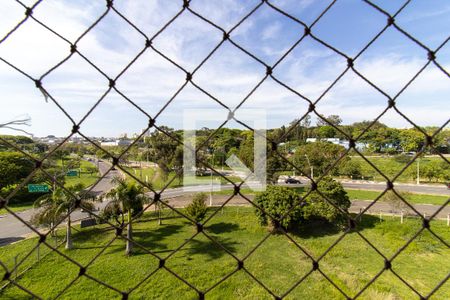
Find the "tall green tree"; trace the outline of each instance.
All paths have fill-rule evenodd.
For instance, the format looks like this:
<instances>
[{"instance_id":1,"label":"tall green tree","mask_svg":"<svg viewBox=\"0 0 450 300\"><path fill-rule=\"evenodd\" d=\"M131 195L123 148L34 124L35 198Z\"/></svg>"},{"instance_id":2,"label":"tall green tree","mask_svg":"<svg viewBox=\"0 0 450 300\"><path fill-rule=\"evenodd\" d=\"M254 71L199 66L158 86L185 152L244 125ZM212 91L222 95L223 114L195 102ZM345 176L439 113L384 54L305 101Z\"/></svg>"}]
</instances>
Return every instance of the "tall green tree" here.
<instances>
[{"instance_id":1,"label":"tall green tree","mask_svg":"<svg viewBox=\"0 0 450 300\"><path fill-rule=\"evenodd\" d=\"M325 126L331 124L336 125L334 126L339 126L342 122L342 120L340 116L336 115L329 115L329 116L325 118L328 122L319 118L317 121L317 125L318 127Z\"/></svg>"},{"instance_id":2,"label":"tall green tree","mask_svg":"<svg viewBox=\"0 0 450 300\"><path fill-rule=\"evenodd\" d=\"M419 151L424 144L424 137L423 133L422 133L416 129L404 129L406 130L401 130L399 134L400 144L401 147L404 152L410 152L414 151L415 152Z\"/></svg>"},{"instance_id":3,"label":"tall green tree","mask_svg":"<svg viewBox=\"0 0 450 300\"><path fill-rule=\"evenodd\" d=\"M346 150L343 146L338 145L327 142L323 142L319 141L314 143L308 143L297 148L295 153L292 158L292 163L302 170L304 174L311 175L311 167L313 168L314 176L324 174L327 168L337 160ZM336 168L331 171L337 175L338 170ZM343 158L342 163L349 158Z\"/></svg>"},{"instance_id":4,"label":"tall green tree","mask_svg":"<svg viewBox=\"0 0 450 300\"><path fill-rule=\"evenodd\" d=\"M171 137L172 136L179 138L177 134L173 129L168 127L162 126L161 128L164 132L158 130L154 131L148 139L147 142L149 145L151 153L150 158L153 162L157 163L160 169L162 177L166 179L169 173L173 168L172 162L177 161L173 159L176 152L176 149L179 144L176 140ZM169 134L170 136L166 135Z\"/></svg>"},{"instance_id":5,"label":"tall green tree","mask_svg":"<svg viewBox=\"0 0 450 300\"><path fill-rule=\"evenodd\" d=\"M18 183L26 177L33 171L35 166L32 160L22 154L18 152L0 152L0 189L10 185Z\"/></svg>"},{"instance_id":6,"label":"tall green tree","mask_svg":"<svg viewBox=\"0 0 450 300\"><path fill-rule=\"evenodd\" d=\"M38 225L43 225L49 227L60 222L65 218L67 218L66 229L66 242L65 249L72 249L73 245L72 243L71 224L71 211L75 206L78 197L81 201L79 205L83 208L93 210L94 206L93 201L99 200L93 193L89 193L83 190L84 186L82 184L78 184L66 188L66 190L59 187L53 190L53 192L46 194L37 199L34 205L39 210L32 216L31 223ZM77 195L75 197L71 195L71 194Z\"/></svg>"},{"instance_id":7,"label":"tall green tree","mask_svg":"<svg viewBox=\"0 0 450 300\"><path fill-rule=\"evenodd\" d=\"M117 186L105 195L109 202L105 207L103 213L106 218L114 218L119 224L121 227L125 222L125 214L127 218L127 234L126 249L125 251L126 255L130 255L133 249L132 238L132 217L142 212L143 204L149 200L145 195L145 191L143 186L135 183L134 181L127 181L120 177L115 177L112 182Z\"/></svg>"}]
</instances>

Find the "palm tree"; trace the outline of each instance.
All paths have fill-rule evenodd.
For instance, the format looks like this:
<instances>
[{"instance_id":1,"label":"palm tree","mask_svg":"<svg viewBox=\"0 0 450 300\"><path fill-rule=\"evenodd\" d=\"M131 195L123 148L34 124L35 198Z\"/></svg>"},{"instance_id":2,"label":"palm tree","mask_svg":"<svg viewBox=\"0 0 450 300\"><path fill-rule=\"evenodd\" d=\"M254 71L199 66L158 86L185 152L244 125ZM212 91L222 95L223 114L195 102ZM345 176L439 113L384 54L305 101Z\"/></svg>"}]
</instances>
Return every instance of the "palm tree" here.
<instances>
[{"instance_id":1,"label":"palm tree","mask_svg":"<svg viewBox=\"0 0 450 300\"><path fill-rule=\"evenodd\" d=\"M125 213L127 216L127 230L126 255L130 255L132 252L132 216L136 215L142 211L144 202L145 204L148 198L145 195L144 186L137 184L133 181L128 181L120 177L116 177L111 181L116 184L116 187L106 194L106 197L110 199L108 204L105 207L103 213L106 218L114 218L119 225L124 225Z\"/></svg>"},{"instance_id":2,"label":"palm tree","mask_svg":"<svg viewBox=\"0 0 450 300\"><path fill-rule=\"evenodd\" d=\"M66 233L66 242L65 249L72 249L71 220L71 210L75 205L77 198L80 198L81 201L80 206L89 210L94 210L94 204L91 202L99 199L92 193L90 193L83 190L84 186L80 183L63 189L58 187L53 190L53 192L39 197L34 204L35 207L40 208L32 217L31 222L37 225L42 225L50 227L54 224L61 222L65 218L67 217ZM76 199L72 194L77 195Z\"/></svg>"}]
</instances>

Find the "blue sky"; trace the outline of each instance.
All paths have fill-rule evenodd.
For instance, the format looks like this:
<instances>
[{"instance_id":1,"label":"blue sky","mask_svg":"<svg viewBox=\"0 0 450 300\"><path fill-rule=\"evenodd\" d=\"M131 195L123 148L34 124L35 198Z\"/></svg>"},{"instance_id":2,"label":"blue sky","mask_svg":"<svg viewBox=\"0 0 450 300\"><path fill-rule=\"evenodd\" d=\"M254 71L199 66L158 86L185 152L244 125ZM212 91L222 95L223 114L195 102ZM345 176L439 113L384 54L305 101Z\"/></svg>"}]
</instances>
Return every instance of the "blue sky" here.
<instances>
[{"instance_id":1,"label":"blue sky","mask_svg":"<svg viewBox=\"0 0 450 300\"><path fill-rule=\"evenodd\" d=\"M395 96L401 89L427 61L427 52L391 27L355 61L355 68L389 95ZM32 118L32 125L25 129L38 136L53 134L59 136L69 135L72 123L51 101L47 102L32 81L0 61L0 84L2 106L0 123L26 114ZM264 76L266 68L226 41L195 74L194 82L231 108L235 107ZM354 57L387 23L386 16L360 0L339 0L312 28L313 34L350 57ZM314 102L346 67L346 60L308 36L274 69L274 76ZM185 81L185 74L153 51L148 49L117 81L118 89L152 116L156 115L168 100ZM145 39L115 13L111 12L77 44L78 50L110 77L115 77L143 48ZM264 4L230 35L233 40L269 65L273 65L302 35L303 27ZM44 87L78 123L108 88L108 82L101 74L76 54L43 80ZM30 19L0 46L0 56L34 77L39 77L63 59L69 54L69 45ZM191 72L222 39L223 33L186 11L153 41L153 46ZM448 100L450 96L449 78L431 64L397 100L398 108L419 125L443 125L449 118ZM374 119L386 107L387 99L350 71L317 104L318 112L325 115L339 114L346 124L358 121ZM450 36L450 2L443 0L413 0L395 19L397 24L428 47L434 50ZM83 1L43 0L32 15L72 42L106 10L105 1ZM122 133L140 132L147 124L147 118L115 92L111 92L81 126L81 131L88 136L116 136ZM309 104L271 79L267 79L241 108L266 109L268 127L284 126L307 111ZM181 9L182 1L116 1L114 6L146 34L152 36ZM226 30L230 29L260 1L219 0L191 0L191 8ZM157 119L157 124L181 128L184 109L222 108L189 83ZM273 0L271 3L310 25L331 1L296 0ZM0 36L4 35L23 18L24 9L13 0L4 0L1 7ZM380 121L395 127L411 127L395 111L389 111ZM393 15L405 1L395 0L380 0L372 2ZM450 41L437 53L437 60L446 70L450 70ZM207 123L209 127L217 126L223 120L217 120L217 124ZM1 129L0 133L13 133ZM28 5L33 1L23 1Z\"/></svg>"}]
</instances>

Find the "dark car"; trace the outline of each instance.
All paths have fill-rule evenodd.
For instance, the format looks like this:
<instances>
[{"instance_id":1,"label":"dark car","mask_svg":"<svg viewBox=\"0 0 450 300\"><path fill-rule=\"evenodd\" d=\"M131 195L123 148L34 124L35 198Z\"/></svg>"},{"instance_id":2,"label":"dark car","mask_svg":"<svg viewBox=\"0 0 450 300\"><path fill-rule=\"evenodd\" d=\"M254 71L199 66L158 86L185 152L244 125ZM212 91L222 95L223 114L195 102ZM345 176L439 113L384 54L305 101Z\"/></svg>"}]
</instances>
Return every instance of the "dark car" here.
<instances>
[{"instance_id":1,"label":"dark car","mask_svg":"<svg viewBox=\"0 0 450 300\"><path fill-rule=\"evenodd\" d=\"M450 182L446 183L447 187L447 189L450 189Z\"/></svg>"},{"instance_id":2,"label":"dark car","mask_svg":"<svg viewBox=\"0 0 450 300\"><path fill-rule=\"evenodd\" d=\"M290 177L286 179L285 182L287 184L298 184L302 183L298 180L294 178L292 178Z\"/></svg>"}]
</instances>

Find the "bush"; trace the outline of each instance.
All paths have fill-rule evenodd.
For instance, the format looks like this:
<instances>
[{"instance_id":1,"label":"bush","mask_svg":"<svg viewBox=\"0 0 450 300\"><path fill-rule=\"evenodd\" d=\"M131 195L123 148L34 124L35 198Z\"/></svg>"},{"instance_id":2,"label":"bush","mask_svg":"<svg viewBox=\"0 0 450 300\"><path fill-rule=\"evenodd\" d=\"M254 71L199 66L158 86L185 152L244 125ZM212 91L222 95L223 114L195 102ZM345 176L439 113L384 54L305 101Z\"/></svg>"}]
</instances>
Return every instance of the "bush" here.
<instances>
[{"instance_id":1,"label":"bush","mask_svg":"<svg viewBox=\"0 0 450 300\"><path fill-rule=\"evenodd\" d=\"M196 222L201 222L205 217L207 212L207 208L206 203L207 195L204 193L198 193L194 195L193 200L186 208L186 211L188 215L189 216Z\"/></svg>"},{"instance_id":2,"label":"bush","mask_svg":"<svg viewBox=\"0 0 450 300\"><path fill-rule=\"evenodd\" d=\"M0 189L5 187L9 185L18 184L25 178L34 170L35 166L34 162L29 158L19 152L0 152Z\"/></svg>"},{"instance_id":3,"label":"bush","mask_svg":"<svg viewBox=\"0 0 450 300\"><path fill-rule=\"evenodd\" d=\"M318 184L318 191L326 197L327 201L317 192L312 192L306 199L306 204L304 207L304 219L322 219L339 226L345 224L346 219L345 214L333 206L341 208L344 212L348 212L351 204L346 192L340 183L327 176L322 179ZM330 204L328 201L332 202L335 205Z\"/></svg>"},{"instance_id":4,"label":"bush","mask_svg":"<svg viewBox=\"0 0 450 300\"><path fill-rule=\"evenodd\" d=\"M277 223L278 221L283 228L288 229L293 225L301 221L302 217L302 209L300 205L300 195L293 189L287 187L268 185L266 191L258 193L257 194L254 201L258 206L262 207L267 214L258 209L255 212L259 220L260 224L265 226L269 225L269 230L273 230L277 228ZM293 206L296 206L289 214L280 221L281 217L285 215ZM276 219L274 220L267 215L268 214Z\"/></svg>"},{"instance_id":5,"label":"bush","mask_svg":"<svg viewBox=\"0 0 450 300\"><path fill-rule=\"evenodd\" d=\"M341 226L345 224L347 219L344 212L347 212L351 204L346 192L340 183L334 180L330 177L325 177L318 183L318 189L334 206L327 201L317 192L311 192L304 200L294 189L286 187L269 185L266 191L257 194L254 201L259 206L263 208L265 213L258 209L255 212L261 225L268 226L271 231L278 228L278 224L286 230L291 229L296 225L308 222L308 220L324 220L335 225ZM333 206L341 207L341 211ZM281 218L286 214L285 218Z\"/></svg>"},{"instance_id":6,"label":"bush","mask_svg":"<svg viewBox=\"0 0 450 300\"><path fill-rule=\"evenodd\" d=\"M26 185L22 187L21 187L9 201L8 203L11 204L29 203L33 203L36 199L43 195L42 193L29 193ZM18 186L18 184L14 184L6 186L0 189L0 196L3 198L7 198L10 194L11 193L15 191Z\"/></svg>"}]
</instances>

